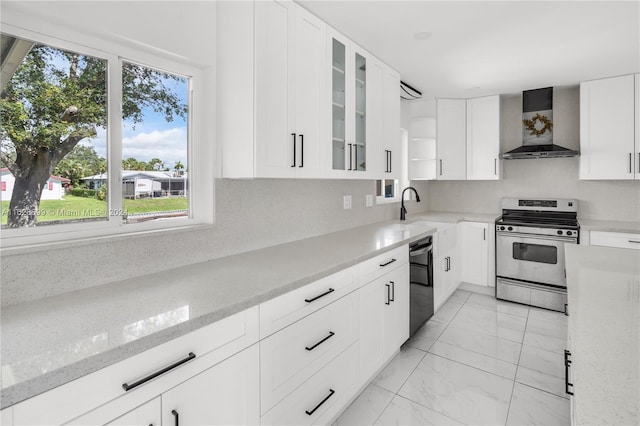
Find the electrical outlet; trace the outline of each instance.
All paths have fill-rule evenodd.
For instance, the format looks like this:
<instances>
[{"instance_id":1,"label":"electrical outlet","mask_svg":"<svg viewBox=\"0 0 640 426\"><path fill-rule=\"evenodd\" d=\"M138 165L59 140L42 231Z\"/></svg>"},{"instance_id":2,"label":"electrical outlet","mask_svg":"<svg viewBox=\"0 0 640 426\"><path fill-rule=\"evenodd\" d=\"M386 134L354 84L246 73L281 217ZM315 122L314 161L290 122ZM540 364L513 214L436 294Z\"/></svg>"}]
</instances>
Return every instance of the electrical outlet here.
<instances>
[{"instance_id":1,"label":"electrical outlet","mask_svg":"<svg viewBox=\"0 0 640 426\"><path fill-rule=\"evenodd\" d=\"M351 209L352 207L352 196L350 195L345 195L343 198L343 205L344 209Z\"/></svg>"},{"instance_id":2,"label":"electrical outlet","mask_svg":"<svg viewBox=\"0 0 640 426\"><path fill-rule=\"evenodd\" d=\"M373 205L373 195L371 194L366 194L366 207L372 207Z\"/></svg>"}]
</instances>

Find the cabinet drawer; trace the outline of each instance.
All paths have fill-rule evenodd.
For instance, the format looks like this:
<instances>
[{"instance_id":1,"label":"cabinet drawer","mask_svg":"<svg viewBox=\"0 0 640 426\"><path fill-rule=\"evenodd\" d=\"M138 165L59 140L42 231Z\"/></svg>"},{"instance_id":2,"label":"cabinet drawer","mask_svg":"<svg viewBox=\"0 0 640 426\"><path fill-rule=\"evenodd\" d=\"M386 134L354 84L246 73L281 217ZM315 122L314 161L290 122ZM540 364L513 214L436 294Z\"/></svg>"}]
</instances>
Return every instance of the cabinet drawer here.
<instances>
[{"instance_id":1,"label":"cabinet drawer","mask_svg":"<svg viewBox=\"0 0 640 426\"><path fill-rule=\"evenodd\" d=\"M621 248L640 249L640 234L632 233L604 232L602 231L590 231L590 244L594 245Z\"/></svg>"},{"instance_id":2,"label":"cabinet drawer","mask_svg":"<svg viewBox=\"0 0 640 426\"><path fill-rule=\"evenodd\" d=\"M91 411L91 419L114 419L113 413L124 413L140 405L179 383L241 350L258 340L258 308L254 307L226 318L92 373L13 406L14 424L18 425L35 424L61 424L75 419L73 424L94 424L94 420L77 417ZM123 390L123 383L131 384L185 358L191 352L195 354L195 358L128 391ZM106 423L100 420L99 424Z\"/></svg>"},{"instance_id":3,"label":"cabinet drawer","mask_svg":"<svg viewBox=\"0 0 640 426\"><path fill-rule=\"evenodd\" d=\"M261 425L300 425L329 424L351 399L356 391L356 359L358 343L355 343L336 358L324 368L319 371L303 384L294 392L263 416L261 420Z\"/></svg>"},{"instance_id":4,"label":"cabinet drawer","mask_svg":"<svg viewBox=\"0 0 640 426\"><path fill-rule=\"evenodd\" d=\"M264 338L342 297L355 289L354 275L355 267L351 267L321 279L303 287L285 294L260 305L260 337Z\"/></svg>"},{"instance_id":5,"label":"cabinet drawer","mask_svg":"<svg viewBox=\"0 0 640 426\"><path fill-rule=\"evenodd\" d=\"M261 412L264 413L284 398L312 375L354 342L356 338L357 293L352 293L346 296L260 342L261 386Z\"/></svg>"},{"instance_id":6,"label":"cabinet drawer","mask_svg":"<svg viewBox=\"0 0 640 426\"><path fill-rule=\"evenodd\" d=\"M396 268L404 263L408 262L408 245L404 245L397 248L360 263L358 266L359 285L365 284L375 279Z\"/></svg>"}]
</instances>

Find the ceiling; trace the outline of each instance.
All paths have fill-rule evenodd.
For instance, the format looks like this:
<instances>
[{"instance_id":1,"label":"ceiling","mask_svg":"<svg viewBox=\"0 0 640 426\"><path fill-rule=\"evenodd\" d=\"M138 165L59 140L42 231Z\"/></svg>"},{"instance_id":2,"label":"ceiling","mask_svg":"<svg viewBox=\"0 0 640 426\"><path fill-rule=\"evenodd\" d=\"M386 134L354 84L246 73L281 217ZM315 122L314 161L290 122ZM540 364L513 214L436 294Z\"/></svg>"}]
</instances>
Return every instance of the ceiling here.
<instances>
[{"instance_id":1,"label":"ceiling","mask_svg":"<svg viewBox=\"0 0 640 426\"><path fill-rule=\"evenodd\" d=\"M402 80L421 91L424 98L445 97L466 98L495 94L514 94L525 90L551 86L571 86L585 80L640 72L640 1L367 1L312 1L298 0L300 4L401 73ZM428 31L432 35L420 41L415 36Z\"/></svg>"}]
</instances>

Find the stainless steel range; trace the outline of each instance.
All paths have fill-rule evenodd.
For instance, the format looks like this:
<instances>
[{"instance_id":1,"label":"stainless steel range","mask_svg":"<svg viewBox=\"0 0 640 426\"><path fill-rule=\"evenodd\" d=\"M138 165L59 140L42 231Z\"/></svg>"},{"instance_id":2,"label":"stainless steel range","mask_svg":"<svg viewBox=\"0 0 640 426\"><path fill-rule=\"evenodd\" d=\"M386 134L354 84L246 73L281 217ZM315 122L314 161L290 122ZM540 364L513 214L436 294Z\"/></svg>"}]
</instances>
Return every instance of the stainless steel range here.
<instances>
[{"instance_id":1,"label":"stainless steel range","mask_svg":"<svg viewBox=\"0 0 640 426\"><path fill-rule=\"evenodd\" d=\"M566 278L564 245L569 244L577 244L579 240L579 224L577 220L578 200L568 199L536 199L502 198L502 216L496 223L496 298L558 311L566 311Z\"/></svg>"}]
</instances>

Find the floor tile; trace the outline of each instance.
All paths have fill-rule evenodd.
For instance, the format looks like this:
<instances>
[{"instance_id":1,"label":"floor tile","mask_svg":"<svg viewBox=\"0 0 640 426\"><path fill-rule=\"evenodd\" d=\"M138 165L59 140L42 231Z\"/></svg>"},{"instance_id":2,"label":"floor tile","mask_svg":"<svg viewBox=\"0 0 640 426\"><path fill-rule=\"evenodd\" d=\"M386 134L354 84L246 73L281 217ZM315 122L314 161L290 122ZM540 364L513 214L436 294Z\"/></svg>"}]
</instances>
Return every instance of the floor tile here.
<instances>
[{"instance_id":1,"label":"floor tile","mask_svg":"<svg viewBox=\"0 0 640 426\"><path fill-rule=\"evenodd\" d=\"M507 425L570 425L570 404L569 400L565 399L531 387L516 382L514 388L512 400L510 407L507 421Z\"/></svg>"},{"instance_id":2,"label":"floor tile","mask_svg":"<svg viewBox=\"0 0 640 426\"><path fill-rule=\"evenodd\" d=\"M372 425L381 414L394 397L394 393L372 384L370 384L346 410L337 420L335 424L338 426L355 425Z\"/></svg>"},{"instance_id":3,"label":"floor tile","mask_svg":"<svg viewBox=\"0 0 640 426\"><path fill-rule=\"evenodd\" d=\"M549 321L531 318L529 318L527 324L526 332L528 331L540 334L547 336L559 338L566 338L567 334L567 325L562 324L557 321Z\"/></svg>"},{"instance_id":4,"label":"floor tile","mask_svg":"<svg viewBox=\"0 0 640 426\"><path fill-rule=\"evenodd\" d=\"M472 293L477 293L484 294L492 296L495 296L495 287L480 285L463 282L461 282L457 289L468 291Z\"/></svg>"},{"instance_id":5,"label":"floor tile","mask_svg":"<svg viewBox=\"0 0 640 426\"><path fill-rule=\"evenodd\" d=\"M415 348L427 352L432 346L436 341L436 339L432 339L427 337L418 335L417 334L413 336L412 335L411 339L406 342L405 346Z\"/></svg>"},{"instance_id":6,"label":"floor tile","mask_svg":"<svg viewBox=\"0 0 640 426\"><path fill-rule=\"evenodd\" d=\"M413 425L417 426L428 425L460 425L462 424L444 415L399 396L396 396L386 408L383 413L376 422L375 425L398 425L409 426Z\"/></svg>"},{"instance_id":7,"label":"floor tile","mask_svg":"<svg viewBox=\"0 0 640 426\"><path fill-rule=\"evenodd\" d=\"M504 424L507 417L509 402L513 386L513 381L431 354L427 354L397 394L461 422L469 424Z\"/></svg>"},{"instance_id":8,"label":"floor tile","mask_svg":"<svg viewBox=\"0 0 640 426\"><path fill-rule=\"evenodd\" d=\"M534 388L548 392L564 398L569 398L565 391L565 379L530 369L519 365L516 376L516 381Z\"/></svg>"},{"instance_id":9,"label":"floor tile","mask_svg":"<svg viewBox=\"0 0 640 426\"><path fill-rule=\"evenodd\" d=\"M454 361L503 377L507 379L514 380L516 373L517 365L492 357L438 341L431 348L429 352L448 359Z\"/></svg>"},{"instance_id":10,"label":"floor tile","mask_svg":"<svg viewBox=\"0 0 640 426\"><path fill-rule=\"evenodd\" d=\"M522 348L519 365L527 368L561 378L564 378L564 353L549 351L536 347L524 344Z\"/></svg>"},{"instance_id":11,"label":"floor tile","mask_svg":"<svg viewBox=\"0 0 640 426\"><path fill-rule=\"evenodd\" d=\"M410 347L403 347L399 354L393 359L373 381L374 384L395 393L399 392L398 391L426 354L424 351Z\"/></svg>"},{"instance_id":12,"label":"floor tile","mask_svg":"<svg viewBox=\"0 0 640 426\"><path fill-rule=\"evenodd\" d=\"M464 304L470 296L471 292L463 290L457 290L449 297L448 301L459 304Z\"/></svg>"},{"instance_id":13,"label":"floor tile","mask_svg":"<svg viewBox=\"0 0 640 426\"><path fill-rule=\"evenodd\" d=\"M431 319L439 322L446 323L450 322L454 317L463 305L460 303L456 303L455 301L449 300L442 305L438 311L434 315Z\"/></svg>"},{"instance_id":14,"label":"floor tile","mask_svg":"<svg viewBox=\"0 0 640 426\"><path fill-rule=\"evenodd\" d=\"M487 308L495 311L513 315L521 316L526 318L528 315L529 307L515 303L498 300L493 296L484 295L475 293L477 294L471 294L466 303Z\"/></svg>"},{"instance_id":15,"label":"floor tile","mask_svg":"<svg viewBox=\"0 0 640 426\"><path fill-rule=\"evenodd\" d=\"M425 338L436 340L444 330L448 324L444 322L440 322L433 319L429 319L420 329L418 329L412 338L418 336Z\"/></svg>"},{"instance_id":16,"label":"floor tile","mask_svg":"<svg viewBox=\"0 0 640 426\"><path fill-rule=\"evenodd\" d=\"M460 328L449 326L440 336L439 341L447 343L488 356L514 364L518 364L522 344L504 339L475 332Z\"/></svg>"},{"instance_id":17,"label":"floor tile","mask_svg":"<svg viewBox=\"0 0 640 426\"><path fill-rule=\"evenodd\" d=\"M450 323L451 326L463 328L472 331L487 334L506 339L522 343L527 319L523 317L489 310L469 304L465 304Z\"/></svg>"},{"instance_id":18,"label":"floor tile","mask_svg":"<svg viewBox=\"0 0 640 426\"><path fill-rule=\"evenodd\" d=\"M564 351L567 347L567 341L566 337L559 338L542 334L527 330L525 334L523 342L525 345L532 346L551 351L555 352L564 353Z\"/></svg>"}]
</instances>

